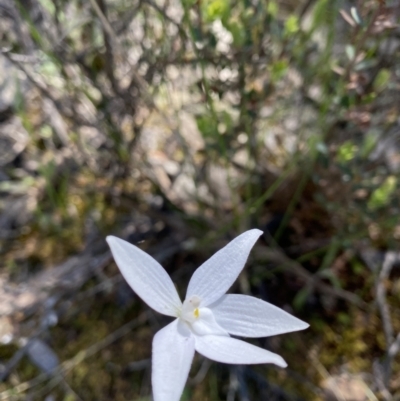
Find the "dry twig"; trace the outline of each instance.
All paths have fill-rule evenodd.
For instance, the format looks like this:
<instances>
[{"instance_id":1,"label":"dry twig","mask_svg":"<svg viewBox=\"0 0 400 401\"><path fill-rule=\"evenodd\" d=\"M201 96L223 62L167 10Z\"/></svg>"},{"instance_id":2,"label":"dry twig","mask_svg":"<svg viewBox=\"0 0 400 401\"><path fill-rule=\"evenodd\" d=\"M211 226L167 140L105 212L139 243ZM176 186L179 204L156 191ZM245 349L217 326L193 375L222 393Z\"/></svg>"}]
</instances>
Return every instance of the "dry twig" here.
<instances>
[{"instance_id":1,"label":"dry twig","mask_svg":"<svg viewBox=\"0 0 400 401\"><path fill-rule=\"evenodd\" d=\"M392 365L394 358L400 350L400 332L395 339L390 310L386 297L386 283L389 278L391 270L396 262L400 260L400 253L390 252L390 251L386 253L381 269L377 278L376 287L376 300L381 317L386 341L386 356L381 368L381 378L378 382L379 387L386 399L391 399L390 393L388 389L389 384L392 374Z\"/></svg>"}]
</instances>

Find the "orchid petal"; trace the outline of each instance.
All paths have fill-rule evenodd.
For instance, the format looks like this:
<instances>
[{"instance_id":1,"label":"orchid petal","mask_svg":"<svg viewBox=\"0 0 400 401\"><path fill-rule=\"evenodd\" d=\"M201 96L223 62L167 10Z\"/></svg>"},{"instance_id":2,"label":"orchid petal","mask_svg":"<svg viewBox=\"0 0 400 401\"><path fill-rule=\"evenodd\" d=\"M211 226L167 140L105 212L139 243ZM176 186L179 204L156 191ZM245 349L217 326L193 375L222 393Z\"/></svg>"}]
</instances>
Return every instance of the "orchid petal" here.
<instances>
[{"instance_id":1,"label":"orchid petal","mask_svg":"<svg viewBox=\"0 0 400 401\"><path fill-rule=\"evenodd\" d=\"M260 299L246 295L234 294L229 294L224 296L210 307L219 325L233 335L248 337L265 337L294 331L306 329L309 325L279 308Z\"/></svg>"},{"instance_id":2,"label":"orchid petal","mask_svg":"<svg viewBox=\"0 0 400 401\"><path fill-rule=\"evenodd\" d=\"M286 367L287 365L283 358L280 356L264 349L245 342L231 337L208 335L204 336L195 336L195 348L197 352L208 358L218 362L233 364L247 364L272 363L281 367Z\"/></svg>"},{"instance_id":3,"label":"orchid petal","mask_svg":"<svg viewBox=\"0 0 400 401\"><path fill-rule=\"evenodd\" d=\"M179 329L179 319L177 319L157 332L153 340L152 359L152 377L153 397L154 401L179 401L185 385L190 369L194 354L194 337L191 335L186 336L184 332Z\"/></svg>"},{"instance_id":4,"label":"orchid petal","mask_svg":"<svg viewBox=\"0 0 400 401\"><path fill-rule=\"evenodd\" d=\"M175 287L170 277L161 265L152 257L137 247L121 239L112 236L108 236L107 241L110 247L116 263L125 279L138 296L152 308L162 314L176 317L182 307L182 303Z\"/></svg>"},{"instance_id":5,"label":"orchid petal","mask_svg":"<svg viewBox=\"0 0 400 401\"><path fill-rule=\"evenodd\" d=\"M189 283L186 298L193 296L198 296L201 300L201 306L206 306L218 300L231 286L236 279L246 263L250 251L254 244L263 232L257 229L252 229L238 236L215 254L198 268L194 273Z\"/></svg>"}]
</instances>

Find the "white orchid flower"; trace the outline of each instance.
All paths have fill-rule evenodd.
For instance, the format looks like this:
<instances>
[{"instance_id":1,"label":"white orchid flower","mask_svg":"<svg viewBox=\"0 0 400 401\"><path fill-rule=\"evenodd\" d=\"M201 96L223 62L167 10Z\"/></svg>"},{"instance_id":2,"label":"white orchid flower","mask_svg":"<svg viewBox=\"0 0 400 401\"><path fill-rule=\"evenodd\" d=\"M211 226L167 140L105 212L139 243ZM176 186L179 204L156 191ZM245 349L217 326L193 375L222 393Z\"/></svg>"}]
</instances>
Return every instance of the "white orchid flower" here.
<instances>
[{"instance_id":1,"label":"white orchid flower","mask_svg":"<svg viewBox=\"0 0 400 401\"><path fill-rule=\"evenodd\" d=\"M306 329L309 325L267 302L247 295L225 294L236 279L243 268L253 245L263 232L257 229L252 229L238 236L199 267L194 273L189 283L185 301L182 303L172 280L160 264L148 254L130 243L113 236L108 236L107 240L115 260L123 276L138 296L157 312L176 319L155 334L153 341L152 358L152 384L154 401L179 401L187 379L194 355L195 350L204 356L215 361L231 364L249 364L272 363L282 367L288 366L282 357L264 349L229 336L231 335L252 338L269 336Z\"/></svg>"}]
</instances>

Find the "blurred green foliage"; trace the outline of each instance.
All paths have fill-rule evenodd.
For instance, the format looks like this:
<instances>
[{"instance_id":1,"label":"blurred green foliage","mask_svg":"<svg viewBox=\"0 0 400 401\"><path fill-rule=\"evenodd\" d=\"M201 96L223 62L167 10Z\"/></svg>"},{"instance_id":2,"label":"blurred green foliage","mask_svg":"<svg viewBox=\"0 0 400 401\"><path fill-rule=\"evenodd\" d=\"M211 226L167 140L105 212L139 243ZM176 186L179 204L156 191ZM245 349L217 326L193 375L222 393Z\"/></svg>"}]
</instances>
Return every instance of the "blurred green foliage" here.
<instances>
[{"instance_id":1,"label":"blurred green foliage","mask_svg":"<svg viewBox=\"0 0 400 401\"><path fill-rule=\"evenodd\" d=\"M285 354L293 370L286 373L260 369L262 379L281 386L285 401L295 394L304 399L326 399L328 377L337 377L341 371L372 374L374 360L384 361L387 346L378 312L374 306L377 275L362 251L399 251L399 139L399 7L395 2L326 0L298 1L229 0L135 1L122 0L14 1L12 14L0 14L2 55L13 69L16 85L11 109L26 133L26 144L12 160L0 166L6 177L0 184L5 201L0 204L1 217L12 216L2 249L6 277L29 277L44 267L50 268L90 246L92 240L113 232L133 233L139 238L171 238L176 242L197 238L196 246L187 244L167 262L167 269L177 275L178 288L193 264L204 260L216 249L216 242L254 225L265 230L264 246L288 257L267 262L256 256L235 290L253 293L294 311L312 324L311 331L269 342ZM159 323L155 320L96 356L84 359L66 378L84 399L148 399L149 385L148 371L128 371L129 361L149 357L151 335ZM62 361L72 358L139 313L139 302L125 309L101 291L82 311L76 304L49 333ZM204 380L187 387L182 400L227 399L232 372L225 367L209 371ZM395 330L400 330L398 302L398 273L386 282ZM0 385L4 392L39 373L25 360L16 375ZM248 392L257 399L278 397L272 386L268 391L253 376ZM368 303L368 308L320 290L323 282L335 291L346 291ZM372 379L364 384L377 400L386 394ZM400 394L398 380L386 384L394 399ZM16 199L26 200L23 212L10 213ZM73 400L77 395L58 387L60 399ZM11 348L1 345L1 360L9 359ZM95 281L86 283L85 292L99 284ZM107 279L117 272L111 268L105 274ZM397 361L392 368L397 375L400 367ZM198 360L194 370L202 368Z\"/></svg>"}]
</instances>

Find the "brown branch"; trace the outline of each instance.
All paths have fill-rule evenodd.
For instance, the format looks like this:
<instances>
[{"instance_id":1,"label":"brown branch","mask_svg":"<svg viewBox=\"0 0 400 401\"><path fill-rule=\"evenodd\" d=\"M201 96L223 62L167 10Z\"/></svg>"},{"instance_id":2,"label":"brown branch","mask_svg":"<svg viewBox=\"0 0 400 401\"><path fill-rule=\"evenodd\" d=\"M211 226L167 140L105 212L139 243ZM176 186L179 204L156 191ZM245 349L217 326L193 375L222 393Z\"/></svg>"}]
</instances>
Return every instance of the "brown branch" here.
<instances>
[{"instance_id":1,"label":"brown branch","mask_svg":"<svg viewBox=\"0 0 400 401\"><path fill-rule=\"evenodd\" d=\"M368 310L368 304L356 295L350 292L340 288L335 288L324 282L319 278L306 270L300 263L287 257L283 252L278 249L274 249L266 247L256 247L256 258L262 259L266 259L277 264L281 267L290 271L305 281L308 286L315 289L324 294L327 294L337 298L343 299L365 310Z\"/></svg>"},{"instance_id":2,"label":"brown branch","mask_svg":"<svg viewBox=\"0 0 400 401\"><path fill-rule=\"evenodd\" d=\"M377 280L376 289L376 296L377 304L379 309L383 324L384 332L387 346L388 348L393 341L394 337L393 325L392 327L389 307L386 301L386 291L385 282L389 277L392 268L397 259L396 253L392 252L387 252L384 260Z\"/></svg>"},{"instance_id":3,"label":"brown branch","mask_svg":"<svg viewBox=\"0 0 400 401\"><path fill-rule=\"evenodd\" d=\"M393 326L391 320L391 315L389 306L386 299L386 289L385 282L389 279L390 273L395 263L400 260L400 254L395 252L387 252L377 279L376 290L376 300L381 317L386 341L386 357L383 364L382 380L386 388L388 386L392 373L392 364L395 357L398 353L400 349L400 332L395 339Z\"/></svg>"}]
</instances>

